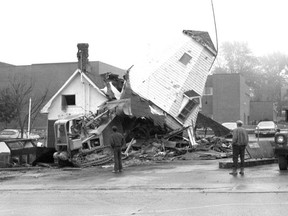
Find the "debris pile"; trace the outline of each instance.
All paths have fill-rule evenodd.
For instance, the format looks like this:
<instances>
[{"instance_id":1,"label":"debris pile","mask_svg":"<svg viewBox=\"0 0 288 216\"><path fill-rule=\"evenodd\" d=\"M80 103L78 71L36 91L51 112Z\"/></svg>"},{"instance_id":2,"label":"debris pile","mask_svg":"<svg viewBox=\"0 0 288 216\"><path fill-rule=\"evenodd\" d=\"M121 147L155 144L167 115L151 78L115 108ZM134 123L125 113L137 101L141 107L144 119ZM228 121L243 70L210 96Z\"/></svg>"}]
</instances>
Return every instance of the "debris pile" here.
<instances>
[{"instance_id":1,"label":"debris pile","mask_svg":"<svg viewBox=\"0 0 288 216\"><path fill-rule=\"evenodd\" d=\"M123 166L134 166L154 164L160 162L168 162L176 160L182 160L203 159L207 160L225 158L232 156L231 142L224 138L215 136L207 137L198 137L196 140L196 145L191 145L190 141L185 134L185 128L168 132L164 130L160 130L156 126L153 127L149 119L145 121L142 118L139 123L139 118L126 135L126 145L122 150ZM81 167L89 167L113 163L113 154L111 151L110 146L102 147L99 146L96 148L81 149L78 154L75 154L72 160L74 166ZM106 150L95 154L95 149ZM106 153L111 157L105 157Z\"/></svg>"},{"instance_id":2,"label":"debris pile","mask_svg":"<svg viewBox=\"0 0 288 216\"><path fill-rule=\"evenodd\" d=\"M212 137L208 137L200 139L196 141L198 145L196 146L195 147L195 152L201 152L199 155L200 158L205 159L214 159L227 158L232 156L232 148L231 141L229 141L226 139L222 137L218 137L214 136Z\"/></svg>"},{"instance_id":3,"label":"debris pile","mask_svg":"<svg viewBox=\"0 0 288 216\"><path fill-rule=\"evenodd\" d=\"M191 147L188 140L183 137L180 139L175 139L172 141L169 139L160 138L156 138L145 140L137 140L132 139L128 144L127 142L126 148L122 150L123 162L124 166L136 166L153 164L159 162L168 162L176 160L181 160L202 159L207 160L225 158L232 156L231 142L221 137L210 137L204 138L197 140L197 145Z\"/></svg>"},{"instance_id":4,"label":"debris pile","mask_svg":"<svg viewBox=\"0 0 288 216\"><path fill-rule=\"evenodd\" d=\"M188 152L189 147L189 143L187 141L185 147L183 142L180 143L176 141L171 141L163 139L159 139L155 138L157 139L153 139L146 141L142 140L138 140L131 145L130 144L132 142L130 142L126 150L124 154L125 155L124 159L128 160L137 161L164 161L168 160L169 161L173 160L179 156L184 154ZM129 145L130 145L130 150L128 149Z\"/></svg>"},{"instance_id":5,"label":"debris pile","mask_svg":"<svg viewBox=\"0 0 288 216\"><path fill-rule=\"evenodd\" d=\"M227 140L226 139L221 137L217 137L213 136L214 137L209 137L203 138L197 141L196 141L198 145L197 145L195 150L198 151L200 150L205 151L213 150L217 152L222 152L229 153L232 151L231 146L231 142Z\"/></svg>"}]
</instances>

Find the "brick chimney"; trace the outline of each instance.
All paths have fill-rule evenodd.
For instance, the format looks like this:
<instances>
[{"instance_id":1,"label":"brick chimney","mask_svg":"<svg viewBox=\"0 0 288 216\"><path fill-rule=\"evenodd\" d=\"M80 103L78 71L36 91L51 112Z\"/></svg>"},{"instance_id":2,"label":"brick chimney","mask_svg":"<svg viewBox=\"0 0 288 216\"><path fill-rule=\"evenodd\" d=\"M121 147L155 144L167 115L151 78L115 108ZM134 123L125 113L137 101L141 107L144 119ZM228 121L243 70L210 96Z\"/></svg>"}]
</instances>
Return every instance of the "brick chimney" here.
<instances>
[{"instance_id":1,"label":"brick chimney","mask_svg":"<svg viewBox=\"0 0 288 216\"><path fill-rule=\"evenodd\" d=\"M78 45L77 43L78 53L77 51L78 65L78 69L82 70L80 71L83 72L87 72L87 67L89 62L88 57L89 56L88 51L89 44L87 43L79 43Z\"/></svg>"}]
</instances>

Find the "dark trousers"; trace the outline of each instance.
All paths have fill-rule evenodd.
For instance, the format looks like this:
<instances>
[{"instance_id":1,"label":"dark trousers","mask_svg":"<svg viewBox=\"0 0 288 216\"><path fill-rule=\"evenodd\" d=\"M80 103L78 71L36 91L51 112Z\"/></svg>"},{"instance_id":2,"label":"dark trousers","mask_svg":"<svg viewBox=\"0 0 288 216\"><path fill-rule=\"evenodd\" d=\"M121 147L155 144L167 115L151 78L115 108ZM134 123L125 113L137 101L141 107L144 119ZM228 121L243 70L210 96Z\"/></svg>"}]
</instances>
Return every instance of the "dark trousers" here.
<instances>
[{"instance_id":1,"label":"dark trousers","mask_svg":"<svg viewBox=\"0 0 288 216\"><path fill-rule=\"evenodd\" d=\"M112 150L114 150L114 170L116 171L120 171L122 170L122 166L121 151L121 147L116 147Z\"/></svg>"},{"instance_id":2,"label":"dark trousers","mask_svg":"<svg viewBox=\"0 0 288 216\"><path fill-rule=\"evenodd\" d=\"M238 157L240 154L240 167L243 168L244 168L244 162L245 150L246 146L244 145L234 145L232 146L233 156L233 163L234 169L237 169L238 167Z\"/></svg>"}]
</instances>

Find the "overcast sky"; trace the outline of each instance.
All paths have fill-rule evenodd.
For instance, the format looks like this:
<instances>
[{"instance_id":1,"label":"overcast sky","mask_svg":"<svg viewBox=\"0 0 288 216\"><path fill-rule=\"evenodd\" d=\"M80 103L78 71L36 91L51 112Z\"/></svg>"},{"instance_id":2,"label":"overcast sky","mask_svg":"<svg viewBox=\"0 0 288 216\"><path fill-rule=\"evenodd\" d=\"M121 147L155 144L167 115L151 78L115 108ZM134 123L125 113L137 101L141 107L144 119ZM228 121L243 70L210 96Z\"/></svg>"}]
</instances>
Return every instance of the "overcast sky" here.
<instances>
[{"instance_id":1,"label":"overcast sky","mask_svg":"<svg viewBox=\"0 0 288 216\"><path fill-rule=\"evenodd\" d=\"M211 0L78 0L0 0L1 11L0 15L1 23L1 36L0 61L16 65L25 65L41 63L71 62L76 61L77 43L89 43L89 61L101 61L125 69L143 59L152 58L154 53L163 49L173 43L173 39L182 36L182 30L197 30L208 31L215 45L216 41ZM225 41L234 41L247 42L252 51L256 55L266 55L277 51L288 54L287 10L288 0L213 0L218 32L219 45Z\"/></svg>"}]
</instances>

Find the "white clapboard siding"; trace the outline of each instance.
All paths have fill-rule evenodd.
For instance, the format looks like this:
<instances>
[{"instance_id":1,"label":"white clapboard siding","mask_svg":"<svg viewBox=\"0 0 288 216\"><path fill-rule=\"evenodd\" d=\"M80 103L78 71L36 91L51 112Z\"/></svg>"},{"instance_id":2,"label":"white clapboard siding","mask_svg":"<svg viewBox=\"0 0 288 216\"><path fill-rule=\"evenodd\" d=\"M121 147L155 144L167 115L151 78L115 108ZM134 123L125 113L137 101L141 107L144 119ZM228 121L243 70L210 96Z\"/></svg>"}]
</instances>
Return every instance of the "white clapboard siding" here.
<instances>
[{"instance_id":1,"label":"white clapboard siding","mask_svg":"<svg viewBox=\"0 0 288 216\"><path fill-rule=\"evenodd\" d=\"M171 52L169 57L167 57L168 53L162 59L156 60L162 63L153 68L145 67L153 70L145 81L140 86L137 91L143 96L153 102L157 106L167 113L173 118L166 118L167 123L176 127L179 123L177 119L185 91L193 90L201 96L204 90L205 83L210 69L215 57L207 48L197 41L186 35L180 35L186 39L182 41L181 46L175 47ZM179 122L183 125L188 125L195 124L199 108L197 106L190 115L184 122ZM184 53L189 54L192 58L189 63L185 65L179 61Z\"/></svg>"},{"instance_id":2,"label":"white clapboard siding","mask_svg":"<svg viewBox=\"0 0 288 216\"><path fill-rule=\"evenodd\" d=\"M194 66L194 68L190 71L189 75L186 80L182 87L183 87L182 91L181 91L180 95L172 106L169 112L172 116L177 117L179 110L182 101L183 95L186 91L193 90L200 95L202 95L209 72L209 70L213 62L214 57L205 49L203 49L201 54L199 57L197 62ZM199 106L198 108L194 110L191 114L186 120L184 124L185 126L187 125L191 125L191 121L196 122L197 115L199 110Z\"/></svg>"}]
</instances>

